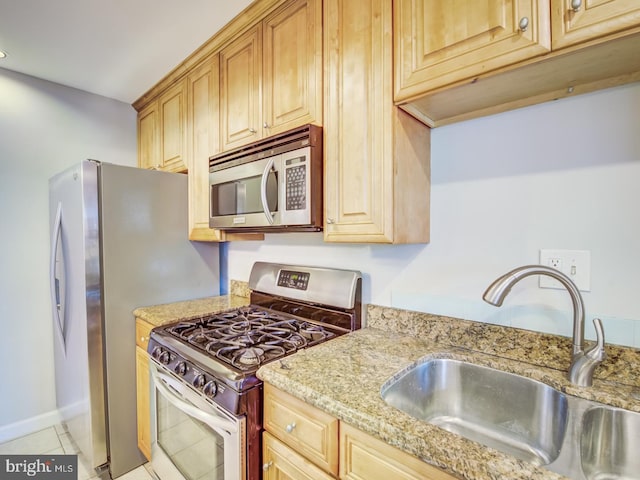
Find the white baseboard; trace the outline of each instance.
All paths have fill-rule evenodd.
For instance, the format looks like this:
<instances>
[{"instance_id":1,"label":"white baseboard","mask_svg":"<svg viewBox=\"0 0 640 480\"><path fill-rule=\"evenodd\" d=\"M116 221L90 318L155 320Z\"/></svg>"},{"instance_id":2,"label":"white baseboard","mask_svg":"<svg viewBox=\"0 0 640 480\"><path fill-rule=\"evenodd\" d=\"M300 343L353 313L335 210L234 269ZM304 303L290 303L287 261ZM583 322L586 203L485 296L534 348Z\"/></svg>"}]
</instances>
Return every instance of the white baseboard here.
<instances>
[{"instance_id":1,"label":"white baseboard","mask_svg":"<svg viewBox=\"0 0 640 480\"><path fill-rule=\"evenodd\" d=\"M24 420L0 427L0 443L4 443L29 434L55 425L61 423L61 417L57 409L49 412L29 418Z\"/></svg>"}]
</instances>

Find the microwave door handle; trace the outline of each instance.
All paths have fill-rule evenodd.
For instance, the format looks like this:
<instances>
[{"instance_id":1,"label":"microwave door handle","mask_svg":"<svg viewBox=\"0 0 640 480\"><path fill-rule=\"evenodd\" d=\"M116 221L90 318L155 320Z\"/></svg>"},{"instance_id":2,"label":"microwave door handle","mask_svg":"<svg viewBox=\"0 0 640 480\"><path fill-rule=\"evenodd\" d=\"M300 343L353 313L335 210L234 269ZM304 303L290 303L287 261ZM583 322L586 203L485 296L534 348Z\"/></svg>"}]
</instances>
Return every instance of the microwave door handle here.
<instances>
[{"instance_id":1,"label":"microwave door handle","mask_svg":"<svg viewBox=\"0 0 640 480\"><path fill-rule=\"evenodd\" d=\"M267 197L267 184L268 178L270 171L273 167L275 158L271 157L269 160L262 174L261 185L261 200L264 213L270 225L274 223L273 215L270 211L268 204Z\"/></svg>"}]
</instances>

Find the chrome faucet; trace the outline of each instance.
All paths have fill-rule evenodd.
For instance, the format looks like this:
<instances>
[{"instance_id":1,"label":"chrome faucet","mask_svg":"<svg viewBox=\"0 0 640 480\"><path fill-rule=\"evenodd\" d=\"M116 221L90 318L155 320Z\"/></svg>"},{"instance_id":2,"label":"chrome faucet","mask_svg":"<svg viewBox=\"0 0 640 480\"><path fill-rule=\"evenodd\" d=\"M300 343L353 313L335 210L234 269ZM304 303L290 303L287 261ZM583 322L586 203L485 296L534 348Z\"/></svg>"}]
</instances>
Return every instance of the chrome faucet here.
<instances>
[{"instance_id":1,"label":"chrome faucet","mask_svg":"<svg viewBox=\"0 0 640 480\"><path fill-rule=\"evenodd\" d=\"M483 294L483 300L495 306L501 306L505 298L515 283L526 277L534 275L543 275L551 277L557 280L568 290L573 306L573 340L572 359L568 374L569 380L574 384L580 386L592 386L593 370L606 358L604 346L604 333L601 320L597 318L593 319L597 340L595 346L584 352L584 325L585 317L583 300L578 288L568 276L553 268L541 265L528 265L519 267L505 274L494 281Z\"/></svg>"}]
</instances>

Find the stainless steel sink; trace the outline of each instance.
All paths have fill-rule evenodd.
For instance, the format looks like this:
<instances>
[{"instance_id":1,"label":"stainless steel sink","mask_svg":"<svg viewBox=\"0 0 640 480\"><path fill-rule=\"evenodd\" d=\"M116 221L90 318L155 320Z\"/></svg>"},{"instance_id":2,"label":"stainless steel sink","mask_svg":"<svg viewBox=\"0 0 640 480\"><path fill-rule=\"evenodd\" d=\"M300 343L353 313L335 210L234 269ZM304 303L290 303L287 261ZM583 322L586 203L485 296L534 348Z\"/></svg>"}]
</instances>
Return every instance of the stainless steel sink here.
<instances>
[{"instance_id":1,"label":"stainless steel sink","mask_svg":"<svg viewBox=\"0 0 640 480\"><path fill-rule=\"evenodd\" d=\"M416 365L399 378L389 381L382 387L381 394L386 403L420 420L436 425L449 431L524 460L541 465L550 464L558 457L567 428L568 404L564 394L538 381L486 367L451 359L430 359Z\"/></svg>"},{"instance_id":2,"label":"stainless steel sink","mask_svg":"<svg viewBox=\"0 0 640 480\"><path fill-rule=\"evenodd\" d=\"M592 480L606 480L621 479L628 480L640 478L640 414L611 407L604 407L598 406L589 409L584 413L580 445L582 469L587 479Z\"/></svg>"}]
</instances>

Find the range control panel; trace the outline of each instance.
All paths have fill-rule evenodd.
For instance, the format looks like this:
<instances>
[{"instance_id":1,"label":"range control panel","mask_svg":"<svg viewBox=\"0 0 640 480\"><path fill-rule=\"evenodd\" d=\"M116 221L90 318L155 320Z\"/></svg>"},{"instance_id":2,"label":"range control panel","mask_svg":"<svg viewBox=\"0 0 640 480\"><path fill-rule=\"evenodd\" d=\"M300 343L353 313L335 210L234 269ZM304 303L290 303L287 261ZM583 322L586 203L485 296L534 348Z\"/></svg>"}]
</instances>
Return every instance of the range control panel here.
<instances>
[{"instance_id":1,"label":"range control panel","mask_svg":"<svg viewBox=\"0 0 640 480\"><path fill-rule=\"evenodd\" d=\"M279 286L301 290L307 290L310 276L310 273L306 272L299 272L288 270L280 270L278 281L277 285Z\"/></svg>"}]
</instances>

